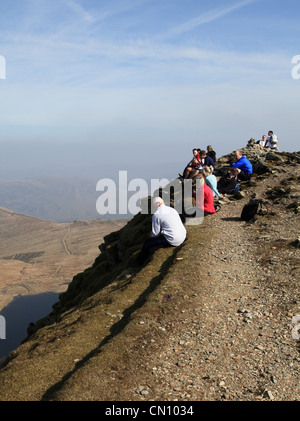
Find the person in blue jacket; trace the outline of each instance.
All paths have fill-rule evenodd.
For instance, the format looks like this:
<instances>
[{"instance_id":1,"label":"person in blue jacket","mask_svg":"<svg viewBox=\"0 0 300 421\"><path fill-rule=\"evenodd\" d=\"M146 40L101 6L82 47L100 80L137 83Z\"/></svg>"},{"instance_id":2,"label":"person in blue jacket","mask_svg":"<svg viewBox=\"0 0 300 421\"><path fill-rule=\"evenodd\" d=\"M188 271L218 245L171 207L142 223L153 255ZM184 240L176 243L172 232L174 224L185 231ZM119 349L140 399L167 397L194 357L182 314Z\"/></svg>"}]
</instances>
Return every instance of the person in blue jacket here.
<instances>
[{"instance_id":1,"label":"person in blue jacket","mask_svg":"<svg viewBox=\"0 0 300 421\"><path fill-rule=\"evenodd\" d=\"M236 168L239 170L238 179L242 181L245 181L250 180L251 176L252 176L253 170L251 162L244 156L243 156L241 151L240 150L236 150L235 152L235 156L236 162L231 164L231 167Z\"/></svg>"}]
</instances>

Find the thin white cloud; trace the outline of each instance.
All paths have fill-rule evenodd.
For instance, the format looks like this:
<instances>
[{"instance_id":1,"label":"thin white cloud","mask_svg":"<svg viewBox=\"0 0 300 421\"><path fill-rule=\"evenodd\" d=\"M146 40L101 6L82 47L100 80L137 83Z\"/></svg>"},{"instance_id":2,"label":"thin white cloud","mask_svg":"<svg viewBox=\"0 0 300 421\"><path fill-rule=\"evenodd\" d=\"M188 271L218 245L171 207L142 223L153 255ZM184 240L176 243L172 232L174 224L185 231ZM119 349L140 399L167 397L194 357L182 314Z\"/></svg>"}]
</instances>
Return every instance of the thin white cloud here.
<instances>
[{"instance_id":1,"label":"thin white cloud","mask_svg":"<svg viewBox=\"0 0 300 421\"><path fill-rule=\"evenodd\" d=\"M90 13L83 8L80 4L73 0L66 0L66 5L74 12L78 15L85 21L90 23L94 22L94 18L91 13Z\"/></svg>"},{"instance_id":2,"label":"thin white cloud","mask_svg":"<svg viewBox=\"0 0 300 421\"><path fill-rule=\"evenodd\" d=\"M169 36L175 35L179 35L185 32L190 31L199 26L216 20L222 18L222 17L231 13L236 10L256 1L257 0L245 0L243 1L228 7L223 7L214 9L208 12L202 14L170 30L168 33Z\"/></svg>"},{"instance_id":3,"label":"thin white cloud","mask_svg":"<svg viewBox=\"0 0 300 421\"><path fill-rule=\"evenodd\" d=\"M102 6L97 6L97 8L92 8L88 10L78 1L74 0L65 0L66 6L87 23L91 24L107 20L112 17L129 11L133 9L137 6L141 7L142 4L147 2L150 0L141 0L123 1L117 2L115 1Z\"/></svg>"}]
</instances>

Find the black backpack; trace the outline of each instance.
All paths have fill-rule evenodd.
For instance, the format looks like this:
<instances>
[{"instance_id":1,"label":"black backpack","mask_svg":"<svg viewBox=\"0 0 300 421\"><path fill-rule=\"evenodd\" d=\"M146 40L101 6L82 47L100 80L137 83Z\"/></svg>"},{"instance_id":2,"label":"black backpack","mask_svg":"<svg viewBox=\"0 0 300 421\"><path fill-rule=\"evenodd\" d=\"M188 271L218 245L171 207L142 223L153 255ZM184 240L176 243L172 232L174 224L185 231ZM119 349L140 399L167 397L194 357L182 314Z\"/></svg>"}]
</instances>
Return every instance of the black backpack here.
<instances>
[{"instance_id":1,"label":"black backpack","mask_svg":"<svg viewBox=\"0 0 300 421\"><path fill-rule=\"evenodd\" d=\"M250 201L243 207L241 215L241 219L244 221L250 221L258 212L259 208L261 209L263 205L267 206L266 205L261 199L250 199Z\"/></svg>"},{"instance_id":2,"label":"black backpack","mask_svg":"<svg viewBox=\"0 0 300 421\"><path fill-rule=\"evenodd\" d=\"M221 204L217 203L214 203L215 212L218 212L221 208Z\"/></svg>"}]
</instances>

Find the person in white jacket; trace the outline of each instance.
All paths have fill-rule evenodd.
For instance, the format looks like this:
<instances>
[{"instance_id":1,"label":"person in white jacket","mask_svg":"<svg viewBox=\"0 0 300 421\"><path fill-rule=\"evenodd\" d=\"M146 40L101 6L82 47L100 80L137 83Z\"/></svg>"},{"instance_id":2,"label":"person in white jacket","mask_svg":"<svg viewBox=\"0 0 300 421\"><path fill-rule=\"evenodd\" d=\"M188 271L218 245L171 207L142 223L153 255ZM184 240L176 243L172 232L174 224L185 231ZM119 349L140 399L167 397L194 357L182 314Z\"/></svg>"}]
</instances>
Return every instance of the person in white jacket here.
<instances>
[{"instance_id":1,"label":"person in white jacket","mask_svg":"<svg viewBox=\"0 0 300 421\"><path fill-rule=\"evenodd\" d=\"M266 144L265 146L272 149L278 150L278 139L276 135L274 135L273 131L269 131L268 134Z\"/></svg>"},{"instance_id":2,"label":"person in white jacket","mask_svg":"<svg viewBox=\"0 0 300 421\"><path fill-rule=\"evenodd\" d=\"M162 198L156 197L153 203L156 210L152 216L152 230L149 238L145 242L137 258L137 263L142 265L149 256L151 252L151 249L159 247L168 247L172 246L175 247L180 245L186 240L186 230L177 211L169 206L166 206Z\"/></svg>"}]
</instances>

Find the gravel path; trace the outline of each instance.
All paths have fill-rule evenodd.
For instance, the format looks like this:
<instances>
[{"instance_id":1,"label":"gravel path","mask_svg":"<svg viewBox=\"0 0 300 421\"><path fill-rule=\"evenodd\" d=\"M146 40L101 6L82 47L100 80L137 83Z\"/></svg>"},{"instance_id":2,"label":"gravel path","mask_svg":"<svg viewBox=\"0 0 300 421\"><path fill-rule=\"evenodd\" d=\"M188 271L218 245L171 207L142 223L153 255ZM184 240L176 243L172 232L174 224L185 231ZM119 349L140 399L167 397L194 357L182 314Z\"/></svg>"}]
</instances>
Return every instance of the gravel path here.
<instances>
[{"instance_id":1,"label":"gravel path","mask_svg":"<svg viewBox=\"0 0 300 421\"><path fill-rule=\"evenodd\" d=\"M140 386L133 392L133 399L181 401L206 400L298 400L300 395L299 377L300 343L292 335L294 316L300 315L299 286L299 249L290 244L299 234L299 216L286 207L293 199L280 200L272 208L268 216L262 216L254 223L243 223L239 217L242 208L252 194L262 197L267 188L276 185L287 178L286 174L274 174L266 182L263 176L254 188L247 187L245 200L226 202L219 213L209 218L208 227L214 234L205 256L201 247L194 250L194 261L199 269L194 275L193 285L186 295L186 309L182 309L172 327L173 334L169 339L168 345L148 364L153 377ZM162 331L171 327L161 325Z\"/></svg>"}]
</instances>

